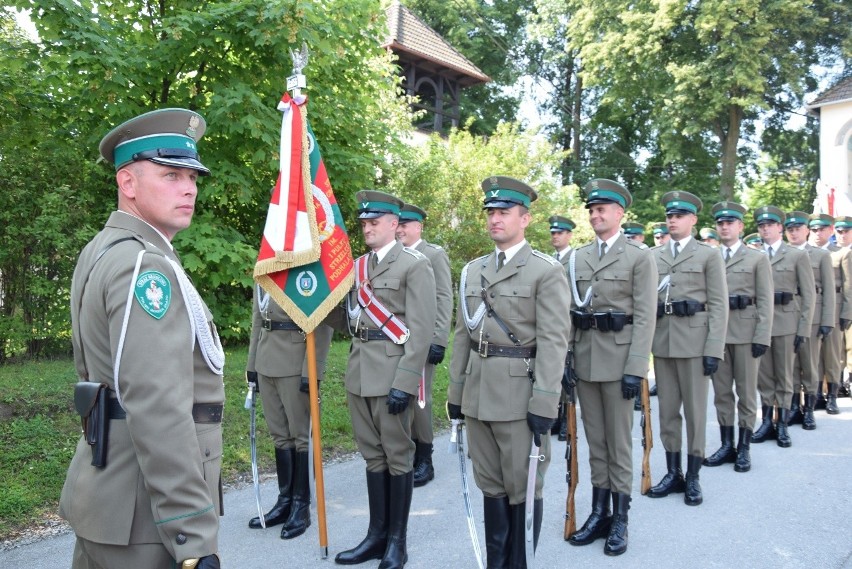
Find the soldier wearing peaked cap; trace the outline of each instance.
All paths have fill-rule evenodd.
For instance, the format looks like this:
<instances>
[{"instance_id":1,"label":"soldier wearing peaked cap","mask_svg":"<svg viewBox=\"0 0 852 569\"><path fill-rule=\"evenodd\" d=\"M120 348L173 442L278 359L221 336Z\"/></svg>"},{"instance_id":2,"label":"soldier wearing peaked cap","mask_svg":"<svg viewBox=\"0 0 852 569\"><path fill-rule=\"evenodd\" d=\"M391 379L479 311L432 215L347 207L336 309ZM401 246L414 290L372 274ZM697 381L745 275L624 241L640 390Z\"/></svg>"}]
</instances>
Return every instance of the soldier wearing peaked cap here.
<instances>
[{"instance_id":1,"label":"soldier wearing peaked cap","mask_svg":"<svg viewBox=\"0 0 852 569\"><path fill-rule=\"evenodd\" d=\"M482 182L488 232L495 245L494 251L467 264L462 271L448 395L448 411L451 419L466 418L475 480L483 494L488 567L525 567L525 509L531 442L540 445L542 460L538 463L535 482L533 533L537 542L542 520L542 490L545 473L550 461L550 439L546 436L556 416L570 330L568 285L564 269L551 256L532 250L525 238L525 231L531 219L528 208L538 195L526 183L504 176L491 176Z\"/></svg>"},{"instance_id":2,"label":"soldier wearing peaked cap","mask_svg":"<svg viewBox=\"0 0 852 569\"><path fill-rule=\"evenodd\" d=\"M705 243L713 247L719 247L719 235L714 229L710 228L702 228L699 232L700 240Z\"/></svg>"},{"instance_id":3,"label":"soldier wearing peaked cap","mask_svg":"<svg viewBox=\"0 0 852 569\"><path fill-rule=\"evenodd\" d=\"M823 346L830 341L832 328L835 326L836 298L834 272L832 265L831 254L827 251L807 243L809 232L808 228L809 214L799 211L794 211L786 214L785 225L787 241L790 246L806 252L813 272L815 288L814 296L815 300L814 317L806 345L795 353L793 367L793 394L787 424L802 424L804 429L811 430L816 428L814 412L817 391L821 390L820 359ZM803 403L801 398L803 388L805 396ZM779 441L783 439L779 431Z\"/></svg>"},{"instance_id":4,"label":"soldier wearing peaked cap","mask_svg":"<svg viewBox=\"0 0 852 569\"><path fill-rule=\"evenodd\" d=\"M684 503L695 507L703 502L699 473L704 456L706 429L706 403L709 386L708 378L716 372L724 351L728 317L728 293L723 260L718 251L692 238L692 232L702 205L701 199L689 192L673 191L662 196L661 203L666 209L667 224L671 235L670 244L653 250L661 282L658 291L658 319L653 345L655 375L657 379L661 438L666 453L667 473L659 484L651 488L647 496L654 498L663 497L673 493L685 493ZM687 437L687 471L685 480L681 468L682 426L681 407L685 414Z\"/></svg>"},{"instance_id":5,"label":"soldier wearing peaked cap","mask_svg":"<svg viewBox=\"0 0 852 569\"><path fill-rule=\"evenodd\" d=\"M417 487L425 485L434 478L434 469L432 465L433 437L432 385L436 366L443 361L451 324L453 305L453 294L449 259L447 253L442 247L428 242L422 238L423 225L428 213L416 205L405 203L401 209L399 224L396 231L396 237L404 246L417 250L429 259L435 279L436 291L436 319L434 332L424 373L423 398L413 410L412 438L415 444L414 473L413 486Z\"/></svg>"},{"instance_id":6,"label":"soldier wearing peaked cap","mask_svg":"<svg viewBox=\"0 0 852 569\"><path fill-rule=\"evenodd\" d=\"M554 256L567 271L568 265L572 250L570 245L573 235L573 229L577 226L572 220L566 217L557 215L553 215L548 220L551 238L551 244L555 250ZM565 441L567 437L567 393L563 390L558 409L558 417L552 428L552 433L558 433L558 441Z\"/></svg>"},{"instance_id":7,"label":"soldier wearing peaked cap","mask_svg":"<svg viewBox=\"0 0 852 569\"><path fill-rule=\"evenodd\" d=\"M652 229L654 239L655 243L655 246L659 246L667 244L669 242L670 236L668 228L665 222L658 222L653 224Z\"/></svg>"},{"instance_id":8,"label":"soldier wearing peaked cap","mask_svg":"<svg viewBox=\"0 0 852 569\"><path fill-rule=\"evenodd\" d=\"M761 400L763 418L761 424L752 436L753 444L775 439L780 447L792 445L787 429L788 407L793 395L793 362L795 353L802 347L811 333L811 324L814 312L815 292L814 278L807 253L784 243L782 239L783 223L786 218L785 213L775 206L767 205L757 209L752 213L771 264L774 288L774 310L770 348L760 361L758 376L758 390ZM778 405L778 423L773 425L773 408Z\"/></svg>"},{"instance_id":9,"label":"soldier wearing peaked cap","mask_svg":"<svg viewBox=\"0 0 852 569\"><path fill-rule=\"evenodd\" d=\"M222 514L220 470L222 451L221 422L224 399L223 374L224 356L211 314L186 275L171 244L173 236L190 225L197 195L197 178L211 173L200 161L196 144L207 127L201 115L185 109L164 109L143 114L113 129L100 143L100 154L117 169L118 205L103 228L81 252L71 284L71 313L75 366L81 382L74 390L86 406L95 402L90 386L106 406L106 432L97 433L97 444L90 447L85 436L80 439L60 498L60 512L77 535L72 568L121 567L145 569L190 563L202 569L218 568L218 516Z\"/></svg>"},{"instance_id":10,"label":"soldier wearing peaked cap","mask_svg":"<svg viewBox=\"0 0 852 569\"><path fill-rule=\"evenodd\" d=\"M849 387L849 377L852 370L852 327L846 328L841 327L841 333L839 334L841 342L840 352L841 372L843 376L838 394L849 395L852 391ZM836 246L842 251L848 251L850 244L852 244L852 216L839 216L835 218L834 230L835 232ZM838 305L842 307L838 311L839 314L845 314L842 305ZM846 294L842 290L840 294Z\"/></svg>"},{"instance_id":11,"label":"soldier wearing peaked cap","mask_svg":"<svg viewBox=\"0 0 852 569\"><path fill-rule=\"evenodd\" d=\"M726 201L715 204L712 209L721 243L720 249L725 265L728 293L729 315L723 358L712 378L717 419L720 426L721 446L715 453L703 461L703 465L713 467L734 462L734 471L747 472L751 467L750 448L751 438L756 420L756 396L759 359L769 346L773 313L773 285L767 255L745 247L740 240L746 208L740 204ZM739 424L738 442L734 447L734 426Z\"/></svg>"},{"instance_id":12,"label":"soldier wearing peaked cap","mask_svg":"<svg viewBox=\"0 0 852 569\"><path fill-rule=\"evenodd\" d=\"M590 224L597 235L595 241L577 250L576 261L569 274L576 307L572 312L574 361L584 430L589 445L592 491L592 509L586 523L567 540L573 545L587 545L600 538L606 538L604 552L608 555L621 555L627 548L627 529L632 487L632 446L633 402L648 371L652 338L656 321L654 306L657 273L651 252L628 239L619 230L624 213L633 199L627 189L613 181L593 179L584 189Z\"/></svg>"},{"instance_id":13,"label":"soldier wearing peaked cap","mask_svg":"<svg viewBox=\"0 0 852 569\"><path fill-rule=\"evenodd\" d=\"M747 247L762 251L763 251L763 245L762 240L759 234L754 233L748 235L743 238L743 242Z\"/></svg>"},{"instance_id":14,"label":"soldier wearing peaked cap","mask_svg":"<svg viewBox=\"0 0 852 569\"><path fill-rule=\"evenodd\" d=\"M644 243L644 226L637 222L625 222L622 226L623 231L627 239L634 241L642 248L648 248Z\"/></svg>"},{"instance_id":15,"label":"soldier wearing peaked cap","mask_svg":"<svg viewBox=\"0 0 852 569\"><path fill-rule=\"evenodd\" d=\"M415 446L411 437L413 401L417 395L435 330L436 314L435 277L426 256L394 240L403 202L394 196L380 191L367 190L357 192L358 212L365 243L371 251L355 260L356 283L346 300L348 324L353 336L345 377L345 382L354 435L360 452L366 462L367 489L370 518L366 537L356 547L337 554L335 563L350 565L381 558L380 568L399 569L407 563L407 526L413 489L413 461Z\"/></svg>"}]
</instances>

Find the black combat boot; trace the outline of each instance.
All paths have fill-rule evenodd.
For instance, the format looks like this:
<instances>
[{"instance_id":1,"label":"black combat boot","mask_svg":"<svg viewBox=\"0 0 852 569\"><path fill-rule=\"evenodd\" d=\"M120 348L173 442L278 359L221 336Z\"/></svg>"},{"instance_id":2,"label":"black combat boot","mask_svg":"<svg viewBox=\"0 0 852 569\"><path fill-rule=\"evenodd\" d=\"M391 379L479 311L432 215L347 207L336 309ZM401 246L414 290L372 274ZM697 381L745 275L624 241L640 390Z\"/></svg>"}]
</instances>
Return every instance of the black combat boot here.
<instances>
[{"instance_id":1,"label":"black combat boot","mask_svg":"<svg viewBox=\"0 0 852 569\"><path fill-rule=\"evenodd\" d=\"M752 438L752 430L740 426L736 460L734 468L735 472L747 472L751 469L750 452L750 446Z\"/></svg>"},{"instance_id":2,"label":"black combat boot","mask_svg":"<svg viewBox=\"0 0 852 569\"><path fill-rule=\"evenodd\" d=\"M803 429L808 430L816 430L816 425L814 413L816 400L816 396L813 394L805 394L805 403L803 421Z\"/></svg>"},{"instance_id":3,"label":"black combat boot","mask_svg":"<svg viewBox=\"0 0 852 569\"><path fill-rule=\"evenodd\" d=\"M803 410L801 404L801 398L799 390L797 390L793 395L789 413L788 414L788 418L787 425L802 424L804 419Z\"/></svg>"},{"instance_id":4,"label":"black combat boot","mask_svg":"<svg viewBox=\"0 0 852 569\"><path fill-rule=\"evenodd\" d=\"M773 440L777 437L775 427L772 422L773 408L772 406L762 405L763 420L757 431L753 433L751 441L753 443L761 443L768 440Z\"/></svg>"},{"instance_id":5,"label":"black combat boot","mask_svg":"<svg viewBox=\"0 0 852 569\"><path fill-rule=\"evenodd\" d=\"M264 514L266 528L284 523L288 518L290 514L293 490L292 486L294 462L294 448L284 449L275 448L275 454L279 493L276 503L268 513ZM262 528L259 517L254 517L249 522L249 527L253 529Z\"/></svg>"},{"instance_id":6,"label":"black combat boot","mask_svg":"<svg viewBox=\"0 0 852 569\"><path fill-rule=\"evenodd\" d=\"M526 534L525 530L526 512L526 502L521 502L520 504L510 505L510 553L509 564L505 567L508 569L526 569Z\"/></svg>"},{"instance_id":7,"label":"black combat boot","mask_svg":"<svg viewBox=\"0 0 852 569\"><path fill-rule=\"evenodd\" d=\"M703 465L713 467L728 463L734 463L736 459L737 453L733 445L734 431L734 426L720 426L721 442L721 447L711 456L703 460Z\"/></svg>"},{"instance_id":8,"label":"black combat boot","mask_svg":"<svg viewBox=\"0 0 852 569\"><path fill-rule=\"evenodd\" d=\"M826 413L833 415L839 414L839 409L837 405L837 401L838 383L828 383L828 390L826 402Z\"/></svg>"},{"instance_id":9,"label":"black combat boot","mask_svg":"<svg viewBox=\"0 0 852 569\"><path fill-rule=\"evenodd\" d=\"M339 553L335 558L335 563L347 565L359 564L372 559L382 559L387 548L388 537L389 503L389 490L390 476L388 470L378 473L367 471L367 484L370 519L366 537L355 548Z\"/></svg>"},{"instance_id":10,"label":"black combat boot","mask_svg":"<svg viewBox=\"0 0 852 569\"><path fill-rule=\"evenodd\" d=\"M686 487L681 464L681 452L666 452L667 473L659 483L651 488L647 494L648 497L656 498L665 497L672 493L681 493L685 492Z\"/></svg>"},{"instance_id":11,"label":"black combat boot","mask_svg":"<svg viewBox=\"0 0 852 569\"><path fill-rule=\"evenodd\" d=\"M687 455L687 463L686 486L684 500L685 505L695 506L700 505L703 501L702 492L699 481L699 473L703 459L699 456Z\"/></svg>"},{"instance_id":12,"label":"black combat boot","mask_svg":"<svg viewBox=\"0 0 852 569\"><path fill-rule=\"evenodd\" d=\"M593 487L592 500L592 509L591 513L582 527L571 535L568 540L570 544L578 546L590 544L599 538L604 537L609 533L612 519L610 513L610 490L601 488Z\"/></svg>"},{"instance_id":13,"label":"black combat boot","mask_svg":"<svg viewBox=\"0 0 852 569\"><path fill-rule=\"evenodd\" d=\"M382 559L379 565L379 569L402 569L408 560L406 544L407 538L407 527L413 491L413 470L405 474L390 476L389 499L389 520L387 546Z\"/></svg>"},{"instance_id":14,"label":"black combat boot","mask_svg":"<svg viewBox=\"0 0 852 569\"><path fill-rule=\"evenodd\" d=\"M777 445L782 448L790 447L792 443L789 434L787 426L787 419L789 411L786 409L779 408L778 413L778 419L776 423L776 427Z\"/></svg>"},{"instance_id":15,"label":"black combat boot","mask_svg":"<svg viewBox=\"0 0 852 569\"><path fill-rule=\"evenodd\" d=\"M502 569L508 566L510 550L509 536L510 532L510 508L507 496L496 498L484 496L483 503L487 564L487 569Z\"/></svg>"},{"instance_id":16,"label":"black combat boot","mask_svg":"<svg viewBox=\"0 0 852 569\"><path fill-rule=\"evenodd\" d=\"M305 451L295 453L295 461L293 491L293 500L290 515L282 528L280 535L281 539L291 539L302 535L310 525L310 506L311 502L309 472L309 453Z\"/></svg>"},{"instance_id":17,"label":"black combat boot","mask_svg":"<svg viewBox=\"0 0 852 569\"><path fill-rule=\"evenodd\" d=\"M606 541L604 548L605 555L614 556L621 555L626 551L628 543L628 513L631 497L626 494L612 493L613 513L611 526Z\"/></svg>"},{"instance_id":18,"label":"black combat boot","mask_svg":"<svg viewBox=\"0 0 852 569\"><path fill-rule=\"evenodd\" d=\"M424 486L430 481L434 479L434 469L432 461L433 446L432 443L424 443L416 442L415 465L413 472L413 487L419 487Z\"/></svg>"},{"instance_id":19,"label":"black combat boot","mask_svg":"<svg viewBox=\"0 0 852 569\"><path fill-rule=\"evenodd\" d=\"M815 410L822 410L826 409L826 405L827 401L824 394L823 389L823 381L818 381L816 397Z\"/></svg>"}]
</instances>

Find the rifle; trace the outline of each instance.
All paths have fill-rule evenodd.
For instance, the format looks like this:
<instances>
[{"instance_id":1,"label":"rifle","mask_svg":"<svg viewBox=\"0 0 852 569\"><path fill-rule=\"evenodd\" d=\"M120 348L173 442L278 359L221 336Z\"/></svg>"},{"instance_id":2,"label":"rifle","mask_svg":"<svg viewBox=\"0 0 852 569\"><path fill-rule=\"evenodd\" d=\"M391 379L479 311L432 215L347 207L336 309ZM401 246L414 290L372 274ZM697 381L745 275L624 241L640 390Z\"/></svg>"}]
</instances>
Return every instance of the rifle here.
<instances>
[{"instance_id":1,"label":"rifle","mask_svg":"<svg viewBox=\"0 0 852 569\"><path fill-rule=\"evenodd\" d=\"M566 509L564 529L564 539L567 540L576 530L575 507L575 493L578 482L577 434L576 405L574 390L572 389L568 394L565 402L566 408L567 434L566 441L566 452L565 456L567 465L566 480L568 487L568 493L566 503Z\"/></svg>"},{"instance_id":2,"label":"rifle","mask_svg":"<svg viewBox=\"0 0 852 569\"><path fill-rule=\"evenodd\" d=\"M653 438L651 424L651 414L650 403L649 382L647 378L642 379L641 393L642 415L640 419L640 423L642 430L642 439L643 453L641 483L641 494L646 495L652 486L650 468L650 453L653 446Z\"/></svg>"}]
</instances>

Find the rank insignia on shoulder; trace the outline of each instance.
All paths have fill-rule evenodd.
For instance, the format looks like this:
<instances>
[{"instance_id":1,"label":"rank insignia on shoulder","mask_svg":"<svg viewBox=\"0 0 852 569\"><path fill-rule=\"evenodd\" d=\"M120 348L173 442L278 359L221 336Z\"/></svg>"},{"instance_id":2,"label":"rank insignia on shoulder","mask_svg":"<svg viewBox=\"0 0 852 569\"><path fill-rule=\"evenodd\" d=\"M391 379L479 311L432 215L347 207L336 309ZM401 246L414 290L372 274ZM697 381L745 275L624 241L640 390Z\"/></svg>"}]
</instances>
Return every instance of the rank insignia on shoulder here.
<instances>
[{"instance_id":1,"label":"rank insignia on shoulder","mask_svg":"<svg viewBox=\"0 0 852 569\"><path fill-rule=\"evenodd\" d=\"M144 311L157 320L161 319L166 313L170 305L172 293L170 282L166 276L157 271L146 271L138 276L134 286L135 298Z\"/></svg>"}]
</instances>

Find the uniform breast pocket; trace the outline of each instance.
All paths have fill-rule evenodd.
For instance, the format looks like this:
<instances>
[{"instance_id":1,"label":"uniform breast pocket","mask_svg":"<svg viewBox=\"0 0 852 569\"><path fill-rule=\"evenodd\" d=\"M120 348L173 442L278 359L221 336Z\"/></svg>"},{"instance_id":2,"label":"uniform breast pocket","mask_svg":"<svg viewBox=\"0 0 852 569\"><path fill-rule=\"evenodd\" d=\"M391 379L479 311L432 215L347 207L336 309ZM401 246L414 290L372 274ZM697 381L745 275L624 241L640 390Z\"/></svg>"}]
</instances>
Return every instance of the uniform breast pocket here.
<instances>
[{"instance_id":1,"label":"uniform breast pocket","mask_svg":"<svg viewBox=\"0 0 852 569\"><path fill-rule=\"evenodd\" d=\"M405 297L404 292L404 288L399 278L387 277L380 277L372 281L372 285L374 293L381 301L388 310L396 314L404 311L404 303Z\"/></svg>"},{"instance_id":2,"label":"uniform breast pocket","mask_svg":"<svg viewBox=\"0 0 852 569\"><path fill-rule=\"evenodd\" d=\"M682 273L682 278L691 285L696 286L703 286L705 279L704 270L703 266L696 264L687 264L677 268L678 272Z\"/></svg>"},{"instance_id":3,"label":"uniform breast pocket","mask_svg":"<svg viewBox=\"0 0 852 569\"><path fill-rule=\"evenodd\" d=\"M500 291L499 295L499 301L501 308L497 310L499 314L503 307L507 307L505 319L518 320L528 317L528 312L534 310L534 306L531 306L532 287L528 285L515 285Z\"/></svg>"},{"instance_id":4,"label":"uniform breast pocket","mask_svg":"<svg viewBox=\"0 0 852 569\"><path fill-rule=\"evenodd\" d=\"M608 299L612 303L620 305L623 300L632 297L632 287L630 284L630 274L626 271L615 271L603 275L602 282L604 287L601 292L604 298Z\"/></svg>"}]
</instances>

